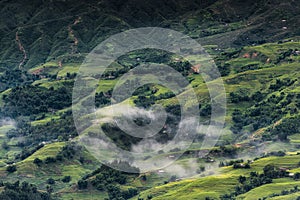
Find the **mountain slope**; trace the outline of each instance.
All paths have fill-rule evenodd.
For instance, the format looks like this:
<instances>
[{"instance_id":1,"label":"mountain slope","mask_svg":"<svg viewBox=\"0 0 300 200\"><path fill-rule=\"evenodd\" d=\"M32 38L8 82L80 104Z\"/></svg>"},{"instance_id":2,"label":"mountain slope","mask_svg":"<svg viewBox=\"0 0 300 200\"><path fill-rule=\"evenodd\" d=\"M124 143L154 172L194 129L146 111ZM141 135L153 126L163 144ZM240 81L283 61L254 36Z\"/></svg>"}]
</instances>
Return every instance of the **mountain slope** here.
<instances>
[{"instance_id":1,"label":"mountain slope","mask_svg":"<svg viewBox=\"0 0 300 200\"><path fill-rule=\"evenodd\" d=\"M300 1L230 0L172 0L168 1L110 0L90 0L82 2L71 0L54 0L50 1L34 0L29 3L19 0L7 0L0 3L0 36L0 178L5 182L12 182L20 180L35 184L39 190L45 191L60 199L130 199L220 199L229 199L234 197L238 199L279 198L295 198L300 192L294 187L300 185L295 174L300 171L298 150L300 143L300 30L298 26L300 17ZM157 26L177 30L197 40L213 58L222 76L227 98L227 116L223 134L214 148L208 149L201 148L205 133L197 133L194 143L184 152L175 147L169 151L159 151L158 159L172 159L178 155L182 155L171 167L138 175L126 174L102 166L85 148L75 145L78 137L72 114L72 91L76 74L85 56L106 37L134 27ZM112 91L122 75L142 62L167 64L182 73L190 83L198 97L201 120L208 122L211 114L211 101L204 79L189 66L173 55L152 50L133 51L115 61L105 73L95 93L95 105L104 119L100 121L106 135L122 148L129 149L140 140L125 135L123 131L111 122L113 118L107 111ZM162 144L171 139L178 124L177 116L180 111L180 107L173 93L161 85L150 84L139 88L126 103L143 109L157 103L163 105L172 117L168 119L166 126L158 133L155 139ZM265 173L264 167L272 163L279 177L261 177L250 172ZM86 129L88 135L93 133L93 126ZM0 182L0 192L8 187ZM240 183L240 176L246 176L246 182ZM136 119L137 123L148 123L143 119ZM294 173L293 177L281 171ZM250 164L250 169L244 167Z\"/></svg>"},{"instance_id":2,"label":"mountain slope","mask_svg":"<svg viewBox=\"0 0 300 200\"><path fill-rule=\"evenodd\" d=\"M249 0L240 1L219 0L203 1L199 0L187 1L140 1L136 0L122 1L101 1L91 0L83 2L73 1L45 1L35 0L28 4L22 1L1 1L1 18L5 20L0 23L1 53L1 66L4 70L8 67L23 67L27 69L48 61L54 61L58 63L71 61L82 60L82 56L77 53L87 53L104 39L113 34L131 28L145 26L157 26L171 28L185 33L195 38L199 38L202 44L216 44L221 47L248 45L278 40L299 34L298 22L300 6L298 1L285 2L277 1L268 2L262 0L254 2Z\"/></svg>"}]
</instances>

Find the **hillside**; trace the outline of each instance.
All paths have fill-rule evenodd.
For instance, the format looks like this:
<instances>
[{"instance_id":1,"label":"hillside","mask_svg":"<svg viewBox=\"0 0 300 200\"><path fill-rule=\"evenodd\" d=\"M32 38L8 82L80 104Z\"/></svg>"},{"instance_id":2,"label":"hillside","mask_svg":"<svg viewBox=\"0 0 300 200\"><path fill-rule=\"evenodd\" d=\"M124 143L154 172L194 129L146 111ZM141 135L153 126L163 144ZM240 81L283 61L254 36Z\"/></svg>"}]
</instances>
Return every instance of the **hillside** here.
<instances>
[{"instance_id":1,"label":"hillside","mask_svg":"<svg viewBox=\"0 0 300 200\"><path fill-rule=\"evenodd\" d=\"M268 1L260 0L256 1L244 0L233 1L216 0L204 1L200 0L184 1L175 0L169 1L140 1L136 0L122 1L115 0L111 1L103 1L91 0L82 2L69 0L65 1L60 0L48 1L35 0L28 4L23 1L8 1L1 1L1 16L2 20L0 25L1 51L1 66L3 70L8 67L29 69L43 63L52 61L56 63L80 62L84 53L88 52L105 38L115 33L136 27L155 26L170 28L183 32L200 41L201 45L212 44L217 45L221 48L225 47L249 45L281 40L293 36L299 35L298 23L300 6L298 1Z\"/></svg>"},{"instance_id":2,"label":"hillside","mask_svg":"<svg viewBox=\"0 0 300 200\"><path fill-rule=\"evenodd\" d=\"M216 169L219 175L200 178L188 179L155 187L140 194L140 197L146 199L152 196L152 199L187 199L185 198L194 199L218 199L224 195L235 191L237 186L243 185L239 181L241 176L250 177L251 172L255 172L262 173L265 166L270 165L280 168L287 168L292 171L297 170L299 166L291 163L298 163L299 155L288 155L284 157L268 157L259 159L251 162L249 169L234 169L232 166ZM299 182L291 177L289 178L284 177L273 179L273 182L271 183L256 187L248 192L244 191L239 196L238 194L237 199L257 199L271 196L276 193L282 198L288 197L289 192L286 194L282 194L281 191L288 191L296 186L299 187ZM299 192L297 191L291 193L291 194ZM225 199L231 199L229 198L222 197Z\"/></svg>"},{"instance_id":3,"label":"hillside","mask_svg":"<svg viewBox=\"0 0 300 200\"><path fill-rule=\"evenodd\" d=\"M300 193L300 154L300 32L299 25L300 1L230 0L173 0L167 1L111 0L89 0L82 2L70 0L56 0L50 1L34 0L29 2L6 0L0 2L0 41L0 199L18 199L23 194L28 199L120 199L250 199L299 199ZM92 49L109 36L132 28L148 26L169 28L186 34L200 43L216 64L221 76L211 82L223 81L226 94L226 112L224 128L214 147L203 147L209 123L218 123L218 118L212 120L212 106L219 98L211 99L205 78L201 76L202 66L193 66L185 60L171 53L153 49L132 51L116 59L99 78L93 70L87 79L96 77L100 79L92 99L95 103L92 112L83 110L79 120L84 119L88 121L80 130L80 136L74 122L74 113L79 105L86 105L91 96L72 102L74 82L83 60ZM167 65L178 72L187 80L188 86L183 83L177 93L160 84L147 84L137 88L130 97L111 105L112 96L117 83L137 85L137 78L124 81L123 75L137 68L141 63L150 65L154 63ZM192 87L198 99L200 121L204 128L195 131L192 143L187 150L174 145L162 150L158 150L174 139L181 120L180 98L184 99ZM152 142L148 143L117 126L123 120L132 119L142 133L147 132L146 126L156 119L155 113L147 113L152 106L160 104L166 111L166 119L156 135L150 137ZM115 146L125 151L144 151L141 161L153 168L149 171L136 167L134 158L124 155L121 161L115 158L112 150ZM113 147L104 142L83 143L86 136L96 139L108 138L115 143ZM155 167L158 161L167 161L173 164L163 168ZM106 163L109 167L100 162L103 157L109 158ZM84 90L89 91L91 85L83 85ZM148 80L155 80L155 76L147 76ZM120 166L129 171L117 171ZM149 150L155 150L158 154L152 154ZM152 75L160 75L153 71Z\"/></svg>"},{"instance_id":4,"label":"hillside","mask_svg":"<svg viewBox=\"0 0 300 200\"><path fill-rule=\"evenodd\" d=\"M226 118L227 130L219 141L217 146L208 155L215 160L214 166L223 160L234 159L246 156L254 158L262 153L281 150L288 151L294 151L298 149L299 132L296 125L299 121L297 91L298 93L298 65L299 61L298 56L295 52L285 57L281 57L292 48L296 49L300 44L295 38L293 42L273 43L246 47L236 52L232 58L225 52L220 56L216 55L221 66L228 66L227 75L223 77L228 97L227 117ZM33 135L27 135L21 144L17 142L19 138L15 134L26 134L21 132L9 131L7 136L2 135L2 141L6 141L8 148L2 152L4 162L11 162L16 161L17 171L11 174L6 172L6 167L2 168L2 173L7 181L17 180L21 175L23 180L27 180L36 184L40 187L46 189L45 180L53 177L56 182L54 189L57 195L67 199L69 197L75 198L78 194L88 197L106 194L91 188L87 191L75 190L78 180L95 169L97 165L81 163L80 159L93 160L93 158L87 159L90 155L77 155L69 161L56 160L58 150L53 154L49 152L51 148L62 147L64 143L59 143L50 135L46 137L42 133L51 132L56 133L56 127L61 128L61 123L65 123L68 108L56 112L32 115L30 125ZM192 161L198 158L198 153L203 151L199 146L200 140L192 145L188 151L177 162L185 174L196 175L198 167L205 166L207 178L188 179L158 187L172 199L172 195L178 196L177 192L173 193L173 185L182 189L191 187L195 184L199 187L210 187L209 184L220 183L220 191L213 188L211 192L200 192L203 190L195 190L194 197L199 198L208 196L217 198L225 191L231 190L236 186L239 175L236 170L227 172L221 169L217 176L210 176L217 172L210 169L211 163L206 163L206 157L197 162ZM137 187L141 191L169 180L170 176L175 174L179 177L187 177L171 169L171 171L159 178L155 173L146 176L148 181L140 183L129 181L130 187ZM59 88L66 85L69 79L55 80L45 78L32 83L38 88L49 87ZM197 74L191 74L195 91L201 96L209 94ZM267 112L265 118L270 116L270 120L255 120L257 115L249 114L258 107L261 111L272 108L269 106L273 106L273 112L276 117L272 117ZM33 139L40 142L51 139L45 147L36 150L29 146L25 152L22 146ZM44 162L47 157L56 157L55 162L49 165L50 160L40 166L38 174L32 174L31 170L35 168L34 159L39 158ZM296 155L294 160L289 160L286 165L276 160L271 162L281 167L290 167L294 169L298 162ZM162 192L157 192L155 187L140 194L144 197L150 194L155 197L165 199L166 196L159 197ZM115 84L117 80L105 80L106 87L100 89L106 92ZM72 180L69 190L66 184L58 182L65 176L71 176ZM287 184L287 189L291 189L299 183L284 179L282 185ZM260 172L265 165L270 164L266 162L258 167L252 163L251 170ZM171 98L159 100L166 106L175 104ZM60 74L66 68L51 67L49 71L44 71L45 75L56 69ZM60 130L59 140L65 140L69 136L64 134L64 130ZM176 155L182 153L173 151L172 153L166 152L160 156ZM200 109L202 117L207 116L206 109ZM14 126L5 125L1 130L6 131ZM205 97L201 105L208 105ZM243 175L247 176L251 173L247 170ZM255 54L255 57L248 57L248 54ZM295 129L291 127L289 123L295 124ZM13 98L10 102L15 98L9 94L7 98ZM182 192L182 197L186 198L186 193ZM23 106L19 110L21 116ZM221 183L226 181L226 187ZM109 130L108 134L115 134ZM283 108L281 104L288 105ZM264 116L262 111L259 116ZM187 167L192 163L192 168ZM248 119L243 121L236 119ZM232 186L228 185L232 180ZM274 188L278 187L274 182ZM268 157L261 160L268 160ZM54 166L55 171L51 172ZM228 173L232 175L228 178ZM146 97L150 94L145 93ZM35 91L29 88L31 92ZM269 195L264 193L265 197ZM161 88L161 92L165 91ZM280 160L284 161L280 156Z\"/></svg>"}]
</instances>

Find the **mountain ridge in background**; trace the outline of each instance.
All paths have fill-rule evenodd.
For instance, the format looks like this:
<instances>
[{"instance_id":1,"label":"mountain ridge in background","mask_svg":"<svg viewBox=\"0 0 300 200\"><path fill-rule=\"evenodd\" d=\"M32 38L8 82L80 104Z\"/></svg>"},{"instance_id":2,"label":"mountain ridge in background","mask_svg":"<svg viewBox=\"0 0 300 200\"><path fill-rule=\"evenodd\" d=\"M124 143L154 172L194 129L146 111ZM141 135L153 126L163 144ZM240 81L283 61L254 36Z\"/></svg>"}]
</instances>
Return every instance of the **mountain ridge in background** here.
<instances>
[{"instance_id":1,"label":"mountain ridge in background","mask_svg":"<svg viewBox=\"0 0 300 200\"><path fill-rule=\"evenodd\" d=\"M156 26L174 29L189 35L194 38L199 40L202 45L213 44L223 47L249 45L281 40L299 34L297 23L300 6L298 1L283 2L279 1L233 1L223 0L205 1L201 0L185 1L140 1L136 0L124 1L86 1L82 2L74 1L42 1L34 0L30 4L23 1L2 1L0 32L1 40L1 67L16 67L22 64L27 69L62 56L79 57L78 53L87 53L103 40L111 35L131 28L151 26ZM226 37L227 41L222 39Z\"/></svg>"}]
</instances>

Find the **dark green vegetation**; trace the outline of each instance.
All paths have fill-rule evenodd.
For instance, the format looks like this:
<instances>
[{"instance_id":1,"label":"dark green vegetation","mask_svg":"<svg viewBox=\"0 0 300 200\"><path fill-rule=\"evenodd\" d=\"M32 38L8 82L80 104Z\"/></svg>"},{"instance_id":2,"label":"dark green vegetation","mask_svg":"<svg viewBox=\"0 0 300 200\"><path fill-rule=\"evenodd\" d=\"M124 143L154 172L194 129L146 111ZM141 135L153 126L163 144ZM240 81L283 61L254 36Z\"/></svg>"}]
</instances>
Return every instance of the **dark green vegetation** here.
<instances>
[{"instance_id":1,"label":"dark green vegetation","mask_svg":"<svg viewBox=\"0 0 300 200\"><path fill-rule=\"evenodd\" d=\"M231 0L151 1L127 0L100 1L96 0L80 1L63 0L46 1L34 0L29 2L7 0L0 2L0 40L1 44L0 57L0 199L111 199L234 199L299 199L300 159L298 151L300 144L300 87L299 83L300 59L299 19L300 1ZM199 148L205 133L199 133L193 145L183 155L169 173L156 171L143 174L133 174L125 173L106 167L93 158L87 150L76 143L78 136L72 117L71 102L74 79L81 63L87 53L104 39L115 33L132 28L147 26L156 26L174 29L186 34L199 41L208 53L212 55L224 81L227 94L227 111L225 131L215 147L209 150L209 154L203 158L199 157L203 150ZM108 68L104 74L95 94L95 104L97 108L104 108L110 105L113 88L121 76L141 63L161 63L169 65L186 77L198 95L201 120L208 121L211 114L211 104L207 88L201 76L191 69L190 64L175 55L158 50L147 49L128 53L122 56ZM174 93L161 85L149 84L136 89L128 104L146 109L155 104L159 103L165 107L168 114L166 125L155 137L156 142L164 143L173 138L179 122L180 107ZM111 122L101 124L106 135L122 148L128 150L141 140L125 134ZM179 148L174 147L170 152L159 151L159 156L171 158L181 152ZM149 123L149 119L137 118L135 122L140 125ZM186 169L194 171L193 178L183 173ZM128 163L116 163L112 164L121 164L139 171ZM123 84L136 84L134 79Z\"/></svg>"},{"instance_id":2,"label":"dark green vegetation","mask_svg":"<svg viewBox=\"0 0 300 200\"><path fill-rule=\"evenodd\" d=\"M21 185L18 181L12 184L10 183L4 183L6 184L0 183L1 187L4 187L4 191L0 194L0 198L4 200L19 199L23 199L42 200L51 200L50 194L46 192L41 192L37 190L36 186L29 184L26 182L22 182Z\"/></svg>"},{"instance_id":3,"label":"dark green vegetation","mask_svg":"<svg viewBox=\"0 0 300 200\"><path fill-rule=\"evenodd\" d=\"M64 108L71 107L71 94L73 83L71 82L65 82L63 86L55 90L53 87L47 88L36 86L29 85L18 87L13 88L9 94L4 96L3 97L5 109L4 115L10 117L15 118L19 116L27 116L45 113L51 111L59 110Z\"/></svg>"},{"instance_id":4,"label":"dark green vegetation","mask_svg":"<svg viewBox=\"0 0 300 200\"><path fill-rule=\"evenodd\" d=\"M182 1L177 0L167 1L140 1L136 0L124 1L104 1L90 0L82 2L73 0L61 1L47 1L33 0L28 4L20 0L18 1L2 1L0 5L2 21L0 25L1 51L1 68L5 70L7 66L12 67L20 66L28 69L46 62L54 61L56 65L61 61L62 64L81 61L83 57L83 53L87 53L101 41L108 36L123 30L135 27L148 26L157 26L174 29L188 34L194 38L200 38L202 44L217 45L228 47L232 45L239 46L257 44L273 41L277 41L299 34L298 26L299 22L299 1L282 2L278 0L272 1L258 0L254 2L250 0L232 0L228 1L218 0L210 0L204 1L200 0Z\"/></svg>"}]
</instances>

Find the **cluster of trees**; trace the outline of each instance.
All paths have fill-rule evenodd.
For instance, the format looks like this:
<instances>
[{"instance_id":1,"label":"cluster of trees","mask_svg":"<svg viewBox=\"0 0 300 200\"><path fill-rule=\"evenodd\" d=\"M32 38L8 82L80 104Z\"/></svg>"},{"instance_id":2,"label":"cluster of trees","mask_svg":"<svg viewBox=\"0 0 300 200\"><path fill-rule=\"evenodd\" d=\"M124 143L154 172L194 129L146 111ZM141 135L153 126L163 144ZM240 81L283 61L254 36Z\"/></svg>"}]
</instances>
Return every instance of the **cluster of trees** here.
<instances>
[{"instance_id":1,"label":"cluster of trees","mask_svg":"<svg viewBox=\"0 0 300 200\"><path fill-rule=\"evenodd\" d=\"M40 166L44 163L45 164L49 164L54 163L58 161L59 162L64 160L68 160L73 158L77 155L79 156L82 149L82 147L75 144L76 143L70 142L65 145L55 157L46 157L46 159L44 161L39 158L35 158L33 162L35 164L38 166Z\"/></svg>"},{"instance_id":2,"label":"cluster of trees","mask_svg":"<svg viewBox=\"0 0 300 200\"><path fill-rule=\"evenodd\" d=\"M242 163L245 161L243 159L240 159L236 160L224 161L226 162L222 161L220 161L219 166L219 167L230 166L236 164Z\"/></svg>"},{"instance_id":3,"label":"cluster of trees","mask_svg":"<svg viewBox=\"0 0 300 200\"><path fill-rule=\"evenodd\" d=\"M131 198L137 195L138 194L138 190L135 188L131 188L124 190L120 190L122 189L118 186L114 185L110 184L112 185L108 185L107 190L109 198L109 200L126 200Z\"/></svg>"},{"instance_id":4,"label":"cluster of trees","mask_svg":"<svg viewBox=\"0 0 300 200\"><path fill-rule=\"evenodd\" d=\"M292 85L298 80L296 79L292 80L289 78L285 78L287 79L276 79L275 83L274 83L269 86L269 90L274 91L278 91L284 87L287 87Z\"/></svg>"},{"instance_id":5,"label":"cluster of trees","mask_svg":"<svg viewBox=\"0 0 300 200\"><path fill-rule=\"evenodd\" d=\"M288 172L277 167L272 164L270 164L266 165L263 169L263 172L264 176L265 176L272 179L280 178L288 176L289 173Z\"/></svg>"},{"instance_id":6,"label":"cluster of trees","mask_svg":"<svg viewBox=\"0 0 300 200\"><path fill-rule=\"evenodd\" d=\"M283 119L281 123L270 130L270 134L274 136L277 136L280 140L284 141L288 140L288 136L294 134L299 133L300 129L300 116L294 116L296 117L292 117Z\"/></svg>"},{"instance_id":7,"label":"cluster of trees","mask_svg":"<svg viewBox=\"0 0 300 200\"><path fill-rule=\"evenodd\" d=\"M5 70L0 76L0 91L7 90L5 89L12 88L18 86L24 85L25 84L29 84L33 82L38 79L38 76L26 73L28 72L26 71L22 71L18 69L7 69L9 70Z\"/></svg>"},{"instance_id":8,"label":"cluster of trees","mask_svg":"<svg viewBox=\"0 0 300 200\"><path fill-rule=\"evenodd\" d=\"M253 131L271 124L274 123L280 119L285 115L289 113L294 116L298 111L300 104L295 103L295 105L291 104L295 99L299 95L287 94L282 92L278 95L270 95L267 99L260 102L255 103L255 105L242 112L241 110L235 109L232 114L232 119L234 124L230 129L235 133L240 133L244 126L252 125Z\"/></svg>"},{"instance_id":9,"label":"cluster of trees","mask_svg":"<svg viewBox=\"0 0 300 200\"><path fill-rule=\"evenodd\" d=\"M142 49L144 50L139 50L129 53L129 55L124 55L119 58L118 59L118 63L123 66L128 67L125 69L130 69L135 67L139 65L141 63L163 63L173 68L177 71L183 73L181 74L186 75L190 72L191 66L187 61L175 61L174 63L172 55L168 52L162 50L152 49ZM190 51L187 49L182 49L182 51Z\"/></svg>"},{"instance_id":10,"label":"cluster of trees","mask_svg":"<svg viewBox=\"0 0 300 200\"><path fill-rule=\"evenodd\" d=\"M292 49L288 49L288 50L281 52L278 56L275 62L277 64L283 61L287 58L291 56L295 51Z\"/></svg>"},{"instance_id":11,"label":"cluster of trees","mask_svg":"<svg viewBox=\"0 0 300 200\"><path fill-rule=\"evenodd\" d=\"M251 168L250 164L248 163L243 164L245 163L235 163L234 165L233 163L233 168L236 169L247 169Z\"/></svg>"},{"instance_id":12,"label":"cluster of trees","mask_svg":"<svg viewBox=\"0 0 300 200\"><path fill-rule=\"evenodd\" d=\"M223 77L229 75L231 70L230 64L228 63L216 62L216 66L217 66L221 76Z\"/></svg>"},{"instance_id":13,"label":"cluster of trees","mask_svg":"<svg viewBox=\"0 0 300 200\"><path fill-rule=\"evenodd\" d=\"M101 167L93 171L93 172L82 177L82 181L85 181L90 178L94 176L107 170L112 170L113 175L114 173L114 171L120 172L120 171L116 170L105 165L102 165ZM129 171L133 171L137 174L139 173L139 169L135 167L130 165L128 162L123 162L125 161L119 162L115 161L111 163L111 166L115 166L118 165L119 167L128 169ZM121 174L124 175L133 175L130 173L121 172ZM126 178L127 180L127 177Z\"/></svg>"},{"instance_id":14,"label":"cluster of trees","mask_svg":"<svg viewBox=\"0 0 300 200\"><path fill-rule=\"evenodd\" d=\"M79 190L87 189L89 185L90 183L90 185L98 190L108 192L109 198L111 200L116 199L120 199L120 200L124 199L129 199L138 194L138 190L135 188L130 188L126 190L121 190L119 186L117 185L123 185L127 183L129 177L136 177L139 175L137 174L133 174L119 171L104 165L101 166L101 167L94 171L90 174L88 174L78 181L77 185ZM120 164L125 165L132 168L135 172L135 169L138 173L140 171L136 168L131 166L128 163L122 162L123 163L117 162L114 164ZM91 180L89 180L89 178L94 176L96 177Z\"/></svg>"},{"instance_id":15,"label":"cluster of trees","mask_svg":"<svg viewBox=\"0 0 300 200\"><path fill-rule=\"evenodd\" d=\"M53 190L53 187L52 189L51 185L55 185L56 184L56 180L55 180L52 178L48 178L46 181L47 185L48 183L48 188L50 185L50 188L48 189ZM67 183L71 181L72 177L71 179L71 176L63 176L65 177L61 178L61 180L63 183ZM57 181L59 181L58 179Z\"/></svg>"},{"instance_id":16,"label":"cluster of trees","mask_svg":"<svg viewBox=\"0 0 300 200\"><path fill-rule=\"evenodd\" d=\"M3 96L4 103L4 111L5 115L10 117L15 118L19 116L30 116L42 113L51 112L51 111L65 108L71 106L72 100L72 92L73 82L69 81L64 83L64 85L56 89L52 87L49 89L42 87L38 86L28 85L20 86L13 88L9 94Z\"/></svg>"},{"instance_id":17,"label":"cluster of trees","mask_svg":"<svg viewBox=\"0 0 300 200\"><path fill-rule=\"evenodd\" d=\"M113 70L105 71L103 74L101 78L108 79L115 79L121 76L126 73L131 69L132 69L136 67L142 63L163 63L167 65L172 67L172 68L186 76L191 73L191 64L186 61L173 61L172 55L168 52L166 52L161 50L148 49L144 50L139 50L129 53L129 55L124 55L119 58L118 57L117 63L123 67L119 67L115 70ZM141 69L143 70L138 72L141 74L150 72L153 73L153 71L147 71L147 69ZM105 101L107 100L103 98L104 102Z\"/></svg>"},{"instance_id":18,"label":"cluster of trees","mask_svg":"<svg viewBox=\"0 0 300 200\"><path fill-rule=\"evenodd\" d=\"M157 101L162 99L166 99L174 97L175 95L174 93L170 91L158 95L154 95L156 94L158 90L155 86L154 84L147 84L137 88L133 93L132 95L137 96L137 97L134 101L137 107L148 108L152 105ZM106 105L110 103L110 99L112 92L112 90L108 90L110 91L104 92L96 93L95 97L96 107L98 107L102 105ZM140 80L137 77L136 79L130 80L126 80L124 84L124 85L128 86L127 87L123 89L119 95L121 96L119 97L115 97L118 99L123 100L122 96L126 96L129 94L130 88L134 88L138 85Z\"/></svg>"},{"instance_id":19,"label":"cluster of trees","mask_svg":"<svg viewBox=\"0 0 300 200\"><path fill-rule=\"evenodd\" d=\"M4 200L8 200L15 199L13 200L22 199L43 200L50 200L52 199L51 194L38 191L37 187L34 185L30 184L26 182L22 182L21 185L19 181L18 181L14 183L6 183L0 182L0 187L3 187L4 185L4 189L0 194L0 199Z\"/></svg>"},{"instance_id":20,"label":"cluster of trees","mask_svg":"<svg viewBox=\"0 0 300 200\"><path fill-rule=\"evenodd\" d=\"M98 108L109 104L110 102L111 104L110 96L111 98L112 90L108 90L110 91L103 93L105 92L96 93L95 98L95 106Z\"/></svg>"},{"instance_id":21,"label":"cluster of trees","mask_svg":"<svg viewBox=\"0 0 300 200\"><path fill-rule=\"evenodd\" d=\"M286 153L282 151L271 151L273 152L269 152L263 157L274 156L282 157L286 155Z\"/></svg>"},{"instance_id":22,"label":"cluster of trees","mask_svg":"<svg viewBox=\"0 0 300 200\"><path fill-rule=\"evenodd\" d=\"M265 197L262 199L272 198L274 197L287 195L296 193L300 191L298 187L299 186L293 186L295 187L289 190L283 190L279 193L274 193L268 196L269 197ZM299 196L297 199L298 200L300 199L300 198Z\"/></svg>"},{"instance_id":23,"label":"cluster of trees","mask_svg":"<svg viewBox=\"0 0 300 200\"><path fill-rule=\"evenodd\" d=\"M293 177L294 180L299 180L300 178L300 173L298 172L294 174Z\"/></svg>"},{"instance_id":24,"label":"cluster of trees","mask_svg":"<svg viewBox=\"0 0 300 200\"><path fill-rule=\"evenodd\" d=\"M78 134L74 125L74 121L70 112L68 112L61 115L60 119L52 120L46 123L37 125L32 125L27 119L19 118L17 120L17 124L16 129L12 129L7 132L7 137L10 138L16 137L20 137L24 138L16 144L24 149L17 157L19 159L24 159L29 156L37 150L43 146L39 143L45 142L60 141L66 141L70 138L75 138Z\"/></svg>"},{"instance_id":25,"label":"cluster of trees","mask_svg":"<svg viewBox=\"0 0 300 200\"><path fill-rule=\"evenodd\" d=\"M278 178L287 177L288 173L285 171L278 168L271 164L267 164L263 169L263 173L261 174L256 173L258 172L252 172L250 173L250 177L241 176L240 175L238 179L239 183L240 184L235 187L235 191L229 194L227 194L220 196L220 199L234 199L234 197L247 192L253 189L262 185L272 183L274 179Z\"/></svg>"},{"instance_id":26,"label":"cluster of trees","mask_svg":"<svg viewBox=\"0 0 300 200\"><path fill-rule=\"evenodd\" d=\"M35 164L38 166L41 166L44 162L44 164L48 164L55 163L57 160L58 162L58 159L54 157L46 157L46 159L44 161L38 158L35 158L33 162Z\"/></svg>"},{"instance_id":27,"label":"cluster of trees","mask_svg":"<svg viewBox=\"0 0 300 200\"><path fill-rule=\"evenodd\" d=\"M235 146L231 145L229 145L223 146L223 145L218 148L213 149L211 150L211 154L219 156L232 157L233 157L237 154L237 150L238 150Z\"/></svg>"},{"instance_id":28,"label":"cluster of trees","mask_svg":"<svg viewBox=\"0 0 300 200\"><path fill-rule=\"evenodd\" d=\"M154 105L156 101L163 99L167 99L170 98L175 97L175 94L172 92L165 92L167 93L160 94L156 96L154 93L148 96L142 95L138 95L138 98L134 100L134 103L139 107L148 108L152 105ZM151 90L149 88L145 90L147 91Z\"/></svg>"},{"instance_id":29,"label":"cluster of trees","mask_svg":"<svg viewBox=\"0 0 300 200\"><path fill-rule=\"evenodd\" d=\"M230 92L230 99L232 103L237 103L245 101L253 101L257 102L261 101L264 97L264 93L263 95L260 91L258 91L251 95L249 95L249 90L245 88L241 88L234 92Z\"/></svg>"},{"instance_id":30,"label":"cluster of trees","mask_svg":"<svg viewBox=\"0 0 300 200\"><path fill-rule=\"evenodd\" d=\"M222 52L216 56L215 61L216 66L217 66L219 71L221 75L221 76L225 76L229 75L231 71L231 67L229 63L225 62L227 61L233 58L234 58L238 57L242 49L228 49L223 52Z\"/></svg>"},{"instance_id":31,"label":"cluster of trees","mask_svg":"<svg viewBox=\"0 0 300 200\"><path fill-rule=\"evenodd\" d=\"M127 176L119 171L111 169L112 168L104 167L102 166L103 169L102 170L91 182L92 185L97 189L101 191L106 190L107 190L109 185L115 183L123 185L127 182Z\"/></svg>"},{"instance_id":32,"label":"cluster of trees","mask_svg":"<svg viewBox=\"0 0 300 200\"><path fill-rule=\"evenodd\" d=\"M255 70L261 68L261 66L259 62L255 63L253 63L244 65L239 68L236 70L238 73L250 70Z\"/></svg>"},{"instance_id":33,"label":"cluster of trees","mask_svg":"<svg viewBox=\"0 0 300 200\"><path fill-rule=\"evenodd\" d=\"M102 78L107 79L115 79L121 76L126 73L130 70L130 68L126 66L123 66L123 67L116 70L109 70L105 71L102 75ZM136 64L131 65L134 66L136 66Z\"/></svg>"},{"instance_id":34,"label":"cluster of trees","mask_svg":"<svg viewBox=\"0 0 300 200\"><path fill-rule=\"evenodd\" d=\"M166 111L167 112L171 114L172 115L177 116L181 116L181 108L179 104L173 104L175 105L169 104L171 105L167 105L165 109Z\"/></svg>"},{"instance_id":35,"label":"cluster of trees","mask_svg":"<svg viewBox=\"0 0 300 200\"><path fill-rule=\"evenodd\" d=\"M102 129L105 134L117 145L121 148L125 149L126 150L130 150L132 145L135 144L136 144L142 140L141 138L134 137L125 133L117 126L113 124L109 123L105 123L102 125Z\"/></svg>"},{"instance_id":36,"label":"cluster of trees","mask_svg":"<svg viewBox=\"0 0 300 200\"><path fill-rule=\"evenodd\" d=\"M261 154L259 157L256 157L252 160L254 161L259 160L259 159L268 157L272 156L276 156L281 157L286 155L286 153L282 151L271 151L273 152L269 152Z\"/></svg>"},{"instance_id":37,"label":"cluster of trees","mask_svg":"<svg viewBox=\"0 0 300 200\"><path fill-rule=\"evenodd\" d=\"M82 147L73 142L68 142L61 150L57 155L56 158L58 160L68 159L67 160L74 158L74 157L76 154L80 154L81 151L82 153Z\"/></svg>"}]
</instances>

